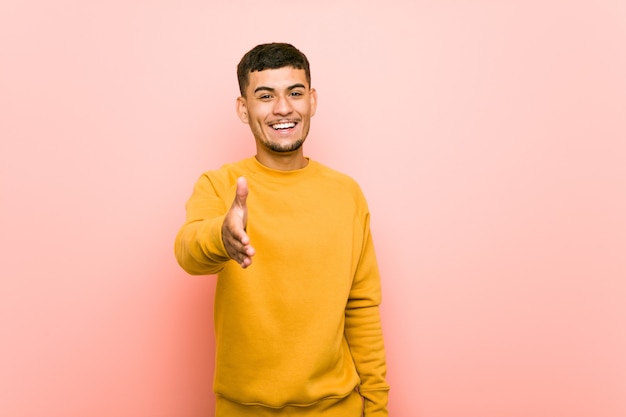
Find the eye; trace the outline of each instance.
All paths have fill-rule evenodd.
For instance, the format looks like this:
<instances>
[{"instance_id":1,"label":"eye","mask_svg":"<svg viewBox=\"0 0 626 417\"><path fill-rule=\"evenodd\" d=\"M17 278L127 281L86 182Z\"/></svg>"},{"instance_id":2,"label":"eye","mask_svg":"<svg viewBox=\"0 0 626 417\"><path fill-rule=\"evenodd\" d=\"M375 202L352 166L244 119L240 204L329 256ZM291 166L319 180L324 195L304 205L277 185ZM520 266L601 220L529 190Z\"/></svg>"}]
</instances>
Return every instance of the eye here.
<instances>
[{"instance_id":1,"label":"eye","mask_svg":"<svg viewBox=\"0 0 626 417\"><path fill-rule=\"evenodd\" d=\"M290 94L290 96L294 97L298 97L303 95L303 93L299 91L292 91Z\"/></svg>"},{"instance_id":2,"label":"eye","mask_svg":"<svg viewBox=\"0 0 626 417\"><path fill-rule=\"evenodd\" d=\"M259 95L259 99L264 100L269 100L273 97L269 94L264 94L260 96Z\"/></svg>"}]
</instances>

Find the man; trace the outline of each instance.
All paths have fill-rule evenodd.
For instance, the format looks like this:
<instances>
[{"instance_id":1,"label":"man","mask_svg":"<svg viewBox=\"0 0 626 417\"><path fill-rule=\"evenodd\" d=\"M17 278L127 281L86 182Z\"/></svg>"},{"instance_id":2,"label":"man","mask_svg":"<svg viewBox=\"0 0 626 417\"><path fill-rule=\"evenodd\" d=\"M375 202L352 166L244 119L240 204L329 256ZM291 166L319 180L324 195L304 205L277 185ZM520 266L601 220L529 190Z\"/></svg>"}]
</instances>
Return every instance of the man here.
<instances>
[{"instance_id":1,"label":"man","mask_svg":"<svg viewBox=\"0 0 626 417\"><path fill-rule=\"evenodd\" d=\"M214 384L217 417L272 416L387 417L386 366L378 306L381 298L380 281L369 225L369 210L359 186L350 178L304 156L303 147L317 103L317 93L311 86L309 63L305 55L290 44L273 43L256 46L243 57L237 69L241 95L235 104L238 117L250 127L256 142L256 155L201 175L187 204L187 219L177 236L175 250L179 264L190 274L218 274L215 302L216 366Z\"/></svg>"}]
</instances>

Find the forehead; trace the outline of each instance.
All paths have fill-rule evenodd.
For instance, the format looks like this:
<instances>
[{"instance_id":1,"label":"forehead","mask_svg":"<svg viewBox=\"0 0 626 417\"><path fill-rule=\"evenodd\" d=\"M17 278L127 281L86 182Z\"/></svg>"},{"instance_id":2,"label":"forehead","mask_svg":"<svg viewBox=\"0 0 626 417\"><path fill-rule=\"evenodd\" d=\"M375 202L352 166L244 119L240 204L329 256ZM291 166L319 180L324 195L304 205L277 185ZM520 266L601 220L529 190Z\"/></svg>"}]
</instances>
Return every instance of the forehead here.
<instances>
[{"instance_id":1,"label":"forehead","mask_svg":"<svg viewBox=\"0 0 626 417\"><path fill-rule=\"evenodd\" d=\"M306 78L306 74L304 70L291 67L284 67L276 69L268 69L261 71L254 71L249 73L249 79L248 92L253 92L260 87L265 87L277 90L286 89L296 84L301 84L308 88L309 87Z\"/></svg>"}]
</instances>

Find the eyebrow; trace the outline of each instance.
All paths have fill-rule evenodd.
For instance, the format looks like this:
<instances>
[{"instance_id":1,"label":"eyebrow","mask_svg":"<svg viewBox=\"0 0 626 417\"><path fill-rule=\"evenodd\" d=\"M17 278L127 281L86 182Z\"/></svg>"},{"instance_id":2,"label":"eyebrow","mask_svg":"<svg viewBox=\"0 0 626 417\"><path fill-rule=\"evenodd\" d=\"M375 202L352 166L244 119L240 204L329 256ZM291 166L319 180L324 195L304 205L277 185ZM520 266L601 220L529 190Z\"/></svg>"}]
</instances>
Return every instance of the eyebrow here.
<instances>
[{"instance_id":1,"label":"eyebrow","mask_svg":"<svg viewBox=\"0 0 626 417\"><path fill-rule=\"evenodd\" d=\"M273 92L277 90L274 88L269 87L265 86L259 86L254 90L254 94L260 91L266 91ZM288 87L287 90L290 91L297 88L305 88L305 87L302 83L298 83Z\"/></svg>"}]
</instances>

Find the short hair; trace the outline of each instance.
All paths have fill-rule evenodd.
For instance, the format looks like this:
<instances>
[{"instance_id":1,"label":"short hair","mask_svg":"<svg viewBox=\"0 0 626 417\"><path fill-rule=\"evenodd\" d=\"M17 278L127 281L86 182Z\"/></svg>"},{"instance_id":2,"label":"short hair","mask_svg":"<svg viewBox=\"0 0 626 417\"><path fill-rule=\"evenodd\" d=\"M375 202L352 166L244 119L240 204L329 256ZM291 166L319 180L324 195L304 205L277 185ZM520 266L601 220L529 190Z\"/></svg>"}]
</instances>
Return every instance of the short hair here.
<instances>
[{"instance_id":1,"label":"short hair","mask_svg":"<svg viewBox=\"0 0 626 417\"><path fill-rule=\"evenodd\" d=\"M277 69L285 67L292 67L296 69L301 69L305 71L307 84L311 85L311 80L309 62L306 56L291 44L283 43L268 43L258 45L245 54L242 58L237 67L237 74L240 92L243 97L249 83L249 73L256 71L262 71L266 69Z\"/></svg>"}]
</instances>

